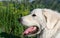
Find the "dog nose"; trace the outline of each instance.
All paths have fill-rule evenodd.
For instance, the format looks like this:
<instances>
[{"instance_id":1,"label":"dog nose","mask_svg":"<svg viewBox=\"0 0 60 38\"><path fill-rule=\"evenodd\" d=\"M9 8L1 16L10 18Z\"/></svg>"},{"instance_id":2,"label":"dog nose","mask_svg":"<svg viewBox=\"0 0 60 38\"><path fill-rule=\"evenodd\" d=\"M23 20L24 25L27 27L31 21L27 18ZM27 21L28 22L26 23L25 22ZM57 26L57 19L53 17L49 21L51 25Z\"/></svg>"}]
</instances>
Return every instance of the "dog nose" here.
<instances>
[{"instance_id":1,"label":"dog nose","mask_svg":"<svg viewBox=\"0 0 60 38\"><path fill-rule=\"evenodd\" d=\"M18 18L18 21L21 22L22 22L22 18Z\"/></svg>"}]
</instances>

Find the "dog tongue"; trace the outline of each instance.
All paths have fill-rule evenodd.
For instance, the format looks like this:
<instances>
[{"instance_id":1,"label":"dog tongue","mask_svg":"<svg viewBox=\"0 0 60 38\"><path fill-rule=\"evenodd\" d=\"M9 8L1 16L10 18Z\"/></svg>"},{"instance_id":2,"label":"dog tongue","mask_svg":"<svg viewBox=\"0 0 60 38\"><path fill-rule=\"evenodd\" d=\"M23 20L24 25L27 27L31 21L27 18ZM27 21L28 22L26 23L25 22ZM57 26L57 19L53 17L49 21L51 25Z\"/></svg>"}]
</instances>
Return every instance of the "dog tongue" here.
<instances>
[{"instance_id":1,"label":"dog tongue","mask_svg":"<svg viewBox=\"0 0 60 38\"><path fill-rule=\"evenodd\" d=\"M33 26L28 28L24 31L24 33L22 34L27 35L35 31L36 31L37 28Z\"/></svg>"}]
</instances>

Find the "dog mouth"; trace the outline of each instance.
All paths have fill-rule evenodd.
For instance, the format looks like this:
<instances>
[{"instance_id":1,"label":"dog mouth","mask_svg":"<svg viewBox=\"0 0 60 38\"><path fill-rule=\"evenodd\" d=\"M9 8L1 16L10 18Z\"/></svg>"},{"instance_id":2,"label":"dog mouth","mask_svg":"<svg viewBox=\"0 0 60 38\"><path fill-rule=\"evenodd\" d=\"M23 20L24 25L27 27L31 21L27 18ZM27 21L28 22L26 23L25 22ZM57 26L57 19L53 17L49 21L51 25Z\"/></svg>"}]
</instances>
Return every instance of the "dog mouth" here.
<instances>
[{"instance_id":1,"label":"dog mouth","mask_svg":"<svg viewBox=\"0 0 60 38\"><path fill-rule=\"evenodd\" d=\"M30 26L32 27L28 27L23 33L23 35L29 35L37 33L39 29L37 26Z\"/></svg>"}]
</instances>

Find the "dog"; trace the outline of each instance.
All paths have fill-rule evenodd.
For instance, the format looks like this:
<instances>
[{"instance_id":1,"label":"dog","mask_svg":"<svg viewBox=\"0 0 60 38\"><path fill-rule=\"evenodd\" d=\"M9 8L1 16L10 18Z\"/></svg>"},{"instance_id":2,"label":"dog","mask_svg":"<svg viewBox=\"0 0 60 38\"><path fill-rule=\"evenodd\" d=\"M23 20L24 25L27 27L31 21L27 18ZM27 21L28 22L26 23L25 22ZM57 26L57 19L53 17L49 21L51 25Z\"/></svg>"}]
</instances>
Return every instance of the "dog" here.
<instances>
[{"instance_id":1,"label":"dog","mask_svg":"<svg viewBox=\"0 0 60 38\"><path fill-rule=\"evenodd\" d=\"M37 9L32 10L30 14L26 16L21 17L19 20L19 22L28 27L23 33L24 35L29 36L33 36L37 35L37 38L60 38L60 13L56 11L49 9L44 9L46 8L42 9L37 8Z\"/></svg>"}]
</instances>

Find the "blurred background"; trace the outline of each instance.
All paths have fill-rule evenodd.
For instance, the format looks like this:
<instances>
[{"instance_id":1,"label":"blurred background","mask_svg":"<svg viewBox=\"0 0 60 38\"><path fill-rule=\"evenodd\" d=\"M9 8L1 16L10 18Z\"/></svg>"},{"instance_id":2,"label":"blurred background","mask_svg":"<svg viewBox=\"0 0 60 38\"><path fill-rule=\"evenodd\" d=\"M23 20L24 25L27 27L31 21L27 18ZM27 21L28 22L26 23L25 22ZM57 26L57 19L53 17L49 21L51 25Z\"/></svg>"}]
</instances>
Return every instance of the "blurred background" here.
<instances>
[{"instance_id":1,"label":"blurred background","mask_svg":"<svg viewBox=\"0 0 60 38\"><path fill-rule=\"evenodd\" d=\"M26 37L22 35L23 32L25 27L21 24L18 22L18 18L22 17L23 16L28 15L33 9L40 8L46 8L54 10L58 10L56 11L60 12L60 0L0 0L0 38L36 38L36 36L32 37Z\"/></svg>"}]
</instances>

